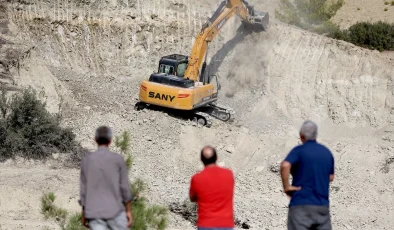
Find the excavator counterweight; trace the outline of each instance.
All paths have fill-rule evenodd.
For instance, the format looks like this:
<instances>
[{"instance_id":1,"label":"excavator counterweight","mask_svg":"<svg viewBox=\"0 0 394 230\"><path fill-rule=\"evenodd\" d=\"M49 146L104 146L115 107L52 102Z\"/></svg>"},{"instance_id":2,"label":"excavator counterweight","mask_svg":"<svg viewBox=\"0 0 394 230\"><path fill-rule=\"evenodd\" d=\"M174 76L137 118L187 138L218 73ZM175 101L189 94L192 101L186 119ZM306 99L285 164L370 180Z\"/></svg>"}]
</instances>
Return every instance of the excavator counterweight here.
<instances>
[{"instance_id":1,"label":"excavator counterweight","mask_svg":"<svg viewBox=\"0 0 394 230\"><path fill-rule=\"evenodd\" d=\"M175 54L165 56L160 59L157 72L152 74L148 80L144 80L140 86L139 101L135 107L138 110L150 106L170 109L189 116L200 125L209 127L211 125L210 116L226 122L234 120L234 111L230 108L216 104L220 87L217 76L206 74L208 46L211 41L217 36L219 32L232 16L237 15L241 18L243 25L259 32L267 30L269 22L269 17L268 13L258 12L244 0L224 0L211 17L202 27L200 31L197 35L191 51L190 56Z\"/></svg>"}]
</instances>

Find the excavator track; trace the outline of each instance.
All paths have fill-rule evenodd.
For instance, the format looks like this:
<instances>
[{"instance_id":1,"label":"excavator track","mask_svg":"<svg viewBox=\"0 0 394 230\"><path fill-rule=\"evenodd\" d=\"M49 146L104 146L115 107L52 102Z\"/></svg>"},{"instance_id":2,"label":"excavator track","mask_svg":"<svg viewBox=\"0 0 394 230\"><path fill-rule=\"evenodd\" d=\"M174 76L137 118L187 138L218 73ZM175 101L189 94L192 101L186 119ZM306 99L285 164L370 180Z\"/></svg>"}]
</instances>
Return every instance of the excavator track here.
<instances>
[{"instance_id":1,"label":"excavator track","mask_svg":"<svg viewBox=\"0 0 394 230\"><path fill-rule=\"evenodd\" d=\"M208 128L210 128L212 126L212 122L211 117L207 114L203 112L195 112L195 117L193 118L193 122L196 122L197 126L204 126Z\"/></svg>"},{"instance_id":2,"label":"excavator track","mask_svg":"<svg viewBox=\"0 0 394 230\"><path fill-rule=\"evenodd\" d=\"M235 112L232 108L214 103L212 103L198 110L208 115L224 122L233 122L235 118Z\"/></svg>"},{"instance_id":3,"label":"excavator track","mask_svg":"<svg viewBox=\"0 0 394 230\"><path fill-rule=\"evenodd\" d=\"M220 120L224 122L233 122L235 113L233 109L225 106L219 105L212 103L193 111L184 113L186 111L181 112L176 110L170 109L166 109L162 107L151 105L141 102L137 102L134 107L137 111L145 109L149 109L162 111L176 116L177 117L181 117L185 119L191 120L195 125L200 126L204 126L208 128L212 127L212 118Z\"/></svg>"}]
</instances>

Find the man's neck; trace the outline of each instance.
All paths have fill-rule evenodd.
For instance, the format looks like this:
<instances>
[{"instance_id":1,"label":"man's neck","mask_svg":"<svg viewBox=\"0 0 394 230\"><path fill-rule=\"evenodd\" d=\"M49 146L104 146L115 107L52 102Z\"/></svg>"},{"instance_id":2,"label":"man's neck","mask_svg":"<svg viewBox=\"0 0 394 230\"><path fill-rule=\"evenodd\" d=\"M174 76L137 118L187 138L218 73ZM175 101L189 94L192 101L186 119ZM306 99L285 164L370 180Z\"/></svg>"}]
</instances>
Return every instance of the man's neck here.
<instances>
[{"instance_id":1,"label":"man's neck","mask_svg":"<svg viewBox=\"0 0 394 230\"><path fill-rule=\"evenodd\" d=\"M214 162L213 164L209 164L205 166L205 168L209 168L217 166Z\"/></svg>"},{"instance_id":2,"label":"man's neck","mask_svg":"<svg viewBox=\"0 0 394 230\"><path fill-rule=\"evenodd\" d=\"M98 145L98 149L107 149L110 147L107 145Z\"/></svg>"},{"instance_id":3,"label":"man's neck","mask_svg":"<svg viewBox=\"0 0 394 230\"><path fill-rule=\"evenodd\" d=\"M314 143L318 141L314 140L305 140L307 141L303 142L304 144L307 143Z\"/></svg>"}]
</instances>

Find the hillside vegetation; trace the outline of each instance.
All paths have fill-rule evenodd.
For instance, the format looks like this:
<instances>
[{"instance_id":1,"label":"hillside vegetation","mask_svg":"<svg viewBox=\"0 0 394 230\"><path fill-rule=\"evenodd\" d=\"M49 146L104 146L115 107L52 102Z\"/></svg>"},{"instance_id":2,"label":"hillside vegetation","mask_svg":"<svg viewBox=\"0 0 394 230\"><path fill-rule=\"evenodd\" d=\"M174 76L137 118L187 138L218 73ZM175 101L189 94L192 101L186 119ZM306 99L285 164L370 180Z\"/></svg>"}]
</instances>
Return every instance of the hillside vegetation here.
<instances>
[{"instance_id":1,"label":"hillside vegetation","mask_svg":"<svg viewBox=\"0 0 394 230\"><path fill-rule=\"evenodd\" d=\"M385 22L380 21L375 23L365 22L359 22L351 26L349 29L341 30L340 27L331 21L337 12L344 4L343 0L334 1L320 0L296 0L293 2L289 0L280 0L280 10L276 12L276 17L283 22L308 30L321 34L325 34L329 37L349 42L362 47L370 49L375 49L380 51L389 50L394 50L394 24L390 24Z\"/></svg>"},{"instance_id":2,"label":"hillside vegetation","mask_svg":"<svg viewBox=\"0 0 394 230\"><path fill-rule=\"evenodd\" d=\"M0 161L18 156L31 159L45 159L53 153L62 153L75 151L77 146L75 139L75 134L69 129L60 126L61 118L60 114L50 114L46 109L46 104L39 99L36 91L30 88L26 88L9 98L4 88L1 92L0 99L0 109L1 113L0 124Z\"/></svg>"}]
</instances>

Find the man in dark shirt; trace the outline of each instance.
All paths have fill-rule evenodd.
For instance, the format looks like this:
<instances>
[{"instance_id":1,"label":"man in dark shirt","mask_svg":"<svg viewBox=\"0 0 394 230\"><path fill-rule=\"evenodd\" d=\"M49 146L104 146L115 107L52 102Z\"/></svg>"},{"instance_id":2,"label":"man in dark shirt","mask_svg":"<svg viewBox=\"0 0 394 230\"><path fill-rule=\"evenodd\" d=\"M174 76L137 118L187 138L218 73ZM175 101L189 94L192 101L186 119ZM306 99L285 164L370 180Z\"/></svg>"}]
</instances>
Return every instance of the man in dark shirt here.
<instances>
[{"instance_id":1,"label":"man in dark shirt","mask_svg":"<svg viewBox=\"0 0 394 230\"><path fill-rule=\"evenodd\" d=\"M122 156L108 150L110 144L112 139L112 131L108 127L102 126L96 130L95 139L98 145L98 150L92 153L87 153L82 160L81 164L80 187L80 200L79 202L83 209L82 222L85 226L93 230L106 230L109 228L112 230L125 230L130 228L132 222L131 209L131 191L126 164Z\"/></svg>"},{"instance_id":2,"label":"man in dark shirt","mask_svg":"<svg viewBox=\"0 0 394 230\"><path fill-rule=\"evenodd\" d=\"M198 219L197 224L198 230L233 230L234 226L233 201L234 191L234 176L231 170L220 167L216 165L217 157L216 151L213 147L207 146L201 150L201 160L205 167L202 171L194 175L191 180L189 195L192 202L197 202L198 206Z\"/></svg>"},{"instance_id":3,"label":"man in dark shirt","mask_svg":"<svg viewBox=\"0 0 394 230\"><path fill-rule=\"evenodd\" d=\"M281 174L284 192L291 198L289 206L288 221L288 230L304 230L311 229L332 230L329 206L329 183L334 180L334 159L332 153L324 146L316 142L317 132L317 125L311 121L306 121L302 126L300 132L300 137L303 144L292 149L281 165ZM290 172L293 177L292 184L289 183L289 176Z\"/></svg>"}]
</instances>

